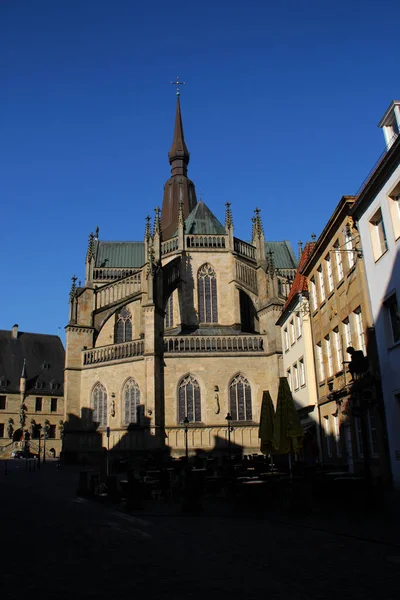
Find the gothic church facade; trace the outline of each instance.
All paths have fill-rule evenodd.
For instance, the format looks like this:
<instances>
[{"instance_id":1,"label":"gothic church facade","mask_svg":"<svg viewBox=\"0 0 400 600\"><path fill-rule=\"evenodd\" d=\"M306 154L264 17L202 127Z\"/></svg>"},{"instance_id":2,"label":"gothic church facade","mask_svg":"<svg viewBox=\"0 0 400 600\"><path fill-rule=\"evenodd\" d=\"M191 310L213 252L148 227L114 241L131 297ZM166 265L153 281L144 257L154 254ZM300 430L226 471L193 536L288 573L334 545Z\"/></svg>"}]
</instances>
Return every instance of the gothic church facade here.
<instances>
[{"instance_id":1,"label":"gothic church facade","mask_svg":"<svg viewBox=\"0 0 400 600\"><path fill-rule=\"evenodd\" d=\"M296 272L297 261L289 242L270 242L265 240L260 211L255 209L250 242L235 238L231 206L226 204L225 223L221 223L201 200L197 201L195 187L187 175L189 154L184 137L178 94L173 142L169 154L172 175L165 184L162 210L156 209L154 224L147 220L143 242L108 242L100 239L98 230L88 238L85 285L77 288L74 277L70 295L70 316L66 331L65 398L65 425L64 450L75 454L90 453L107 446L122 453L163 449L175 456L185 453L185 426L189 453L227 452L227 414L231 416L231 442L235 452L259 452L258 426L262 393L267 389L275 399L281 372L281 337L276 323L285 299L288 278Z\"/></svg>"}]
</instances>

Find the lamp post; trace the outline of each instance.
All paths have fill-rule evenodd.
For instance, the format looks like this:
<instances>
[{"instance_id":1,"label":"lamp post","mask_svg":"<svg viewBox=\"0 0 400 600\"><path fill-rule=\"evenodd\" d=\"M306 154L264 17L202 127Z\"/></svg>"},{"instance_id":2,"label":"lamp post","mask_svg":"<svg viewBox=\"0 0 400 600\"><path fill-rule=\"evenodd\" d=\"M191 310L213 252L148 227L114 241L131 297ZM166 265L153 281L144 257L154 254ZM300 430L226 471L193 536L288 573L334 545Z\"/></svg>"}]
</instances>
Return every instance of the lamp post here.
<instances>
[{"instance_id":1,"label":"lamp post","mask_svg":"<svg viewBox=\"0 0 400 600\"><path fill-rule=\"evenodd\" d=\"M225 418L227 420L228 434L228 455L229 465L231 461L231 432L232 430L231 425L232 417L230 413L228 412Z\"/></svg>"},{"instance_id":2,"label":"lamp post","mask_svg":"<svg viewBox=\"0 0 400 600\"><path fill-rule=\"evenodd\" d=\"M187 416L186 415L183 421L185 428L184 430L185 434L185 449L186 463L186 467L188 467L188 428L189 420Z\"/></svg>"},{"instance_id":3,"label":"lamp post","mask_svg":"<svg viewBox=\"0 0 400 600\"><path fill-rule=\"evenodd\" d=\"M47 419L46 420L43 427L43 464L45 464L46 460L46 440L48 439L49 423Z\"/></svg>"},{"instance_id":4,"label":"lamp post","mask_svg":"<svg viewBox=\"0 0 400 600\"><path fill-rule=\"evenodd\" d=\"M40 461L41 443L41 431L42 427L40 423L38 423L36 427L38 432L38 463L37 467L39 471L40 469Z\"/></svg>"}]
</instances>

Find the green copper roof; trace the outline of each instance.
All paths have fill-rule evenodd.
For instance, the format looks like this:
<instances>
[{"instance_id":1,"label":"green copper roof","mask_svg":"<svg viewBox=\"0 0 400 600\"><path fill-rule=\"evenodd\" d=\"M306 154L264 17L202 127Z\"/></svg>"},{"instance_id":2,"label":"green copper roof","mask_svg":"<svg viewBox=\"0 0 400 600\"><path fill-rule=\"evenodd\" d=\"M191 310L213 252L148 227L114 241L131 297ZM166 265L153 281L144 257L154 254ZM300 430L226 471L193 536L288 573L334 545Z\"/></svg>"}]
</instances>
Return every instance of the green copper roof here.
<instances>
[{"instance_id":1,"label":"green copper roof","mask_svg":"<svg viewBox=\"0 0 400 600\"><path fill-rule=\"evenodd\" d=\"M185 234L213 234L222 235L226 234L225 228L214 215L201 199L185 220Z\"/></svg>"},{"instance_id":2,"label":"green copper roof","mask_svg":"<svg viewBox=\"0 0 400 600\"><path fill-rule=\"evenodd\" d=\"M145 263L144 252L144 242L107 242L99 241L97 244L97 250L96 254L95 267L105 267L126 268L141 267Z\"/></svg>"},{"instance_id":3,"label":"green copper roof","mask_svg":"<svg viewBox=\"0 0 400 600\"><path fill-rule=\"evenodd\" d=\"M289 241L287 240L281 242L277 241L265 241L265 250L267 258L268 256L268 252L273 250L273 258L276 268L281 269L297 269L298 263L296 257Z\"/></svg>"}]
</instances>

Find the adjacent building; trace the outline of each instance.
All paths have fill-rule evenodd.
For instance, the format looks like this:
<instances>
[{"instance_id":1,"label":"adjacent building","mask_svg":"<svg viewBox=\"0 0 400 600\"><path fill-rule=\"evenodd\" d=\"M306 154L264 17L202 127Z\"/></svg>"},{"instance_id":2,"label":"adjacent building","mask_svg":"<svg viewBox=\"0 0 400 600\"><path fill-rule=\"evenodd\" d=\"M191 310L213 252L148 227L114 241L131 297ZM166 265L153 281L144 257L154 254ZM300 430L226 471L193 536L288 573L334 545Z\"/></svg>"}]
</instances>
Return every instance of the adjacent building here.
<instances>
[{"instance_id":1,"label":"adjacent building","mask_svg":"<svg viewBox=\"0 0 400 600\"><path fill-rule=\"evenodd\" d=\"M393 101L386 111L379 125L383 130L387 148L385 153L359 193L352 209L352 213L361 239L373 321L375 329L377 351L379 359L381 381L386 417L390 461L394 486L400 488L400 303L400 138L399 134L400 122L400 101Z\"/></svg>"},{"instance_id":2,"label":"adjacent building","mask_svg":"<svg viewBox=\"0 0 400 600\"><path fill-rule=\"evenodd\" d=\"M307 242L301 253L298 269L294 278L289 294L277 323L281 330L281 340L283 352L283 370L288 380L295 404L298 411L305 435L303 452L305 461L312 464L318 457L318 447L320 443L318 401L314 364L314 356L311 327L310 310L307 278L302 274L302 270L312 252L315 242Z\"/></svg>"},{"instance_id":3,"label":"adjacent building","mask_svg":"<svg viewBox=\"0 0 400 600\"><path fill-rule=\"evenodd\" d=\"M354 225L352 214L355 196L343 196L312 250L308 259L301 272L307 277L309 284L311 318L322 452L323 462L344 463L351 472L366 472L376 478L389 479L385 462L384 415L379 402L379 374L374 348L374 332L362 251L358 232ZM368 372L351 376L349 363L353 356L346 350L351 347L369 359Z\"/></svg>"},{"instance_id":4,"label":"adjacent building","mask_svg":"<svg viewBox=\"0 0 400 600\"><path fill-rule=\"evenodd\" d=\"M171 174L164 187L162 210L156 209L154 222L147 220L143 240L123 242L101 240L98 231L90 235L86 259L85 285L78 288L74 277L70 295L70 316L66 331L65 402L65 452L70 455L90 454L108 445L115 451L125 452L161 449L173 455L185 454L186 444L190 453L226 452L228 425L232 425L231 442L234 453L259 451L258 426L262 391L267 390L276 398L281 368L281 338L276 322L286 297L287 277L296 273L297 261L289 242L269 242L265 238L259 209L255 209L247 241L234 237L234 218L229 202L225 208L225 223L221 223L205 203L197 200L194 183L188 178L189 153L184 138L180 102L178 95L173 140L169 155Z\"/></svg>"},{"instance_id":5,"label":"adjacent building","mask_svg":"<svg viewBox=\"0 0 400 600\"><path fill-rule=\"evenodd\" d=\"M34 454L39 454L39 437L46 436L46 445L48 454L59 455L62 441L64 412L64 368L65 352L61 341L58 336L21 332L15 324L11 330L0 330L0 439L1 457L9 457L12 450L25 448L26 443Z\"/></svg>"}]
</instances>

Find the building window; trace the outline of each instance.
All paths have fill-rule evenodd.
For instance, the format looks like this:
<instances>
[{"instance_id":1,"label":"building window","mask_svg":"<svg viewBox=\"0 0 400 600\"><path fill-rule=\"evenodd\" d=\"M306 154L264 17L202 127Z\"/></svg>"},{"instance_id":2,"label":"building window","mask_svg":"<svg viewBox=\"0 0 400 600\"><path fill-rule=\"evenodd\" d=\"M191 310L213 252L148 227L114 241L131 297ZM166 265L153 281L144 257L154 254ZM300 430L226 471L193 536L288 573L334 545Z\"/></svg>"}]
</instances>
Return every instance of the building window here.
<instances>
[{"instance_id":1,"label":"building window","mask_svg":"<svg viewBox=\"0 0 400 600\"><path fill-rule=\"evenodd\" d=\"M325 340L325 347L327 359L327 376L329 377L333 375L333 368L332 353L330 335L328 335L324 338Z\"/></svg>"},{"instance_id":2,"label":"building window","mask_svg":"<svg viewBox=\"0 0 400 600\"><path fill-rule=\"evenodd\" d=\"M289 367L287 370L287 380L291 391L293 391L292 388L291 371L291 370Z\"/></svg>"},{"instance_id":3,"label":"building window","mask_svg":"<svg viewBox=\"0 0 400 600\"><path fill-rule=\"evenodd\" d=\"M93 420L93 422L97 424L101 427L106 427L107 423L107 393L105 388L99 381L94 387L92 391Z\"/></svg>"},{"instance_id":4,"label":"building window","mask_svg":"<svg viewBox=\"0 0 400 600\"><path fill-rule=\"evenodd\" d=\"M180 382L178 393L178 420L182 423L187 416L189 422L201 422L201 400L200 387L196 379L192 376L188 375Z\"/></svg>"},{"instance_id":5,"label":"building window","mask_svg":"<svg viewBox=\"0 0 400 600\"><path fill-rule=\"evenodd\" d=\"M302 335L302 322L301 318L300 313L296 313L295 320L296 318L296 326L297 334L297 338L300 338Z\"/></svg>"},{"instance_id":6,"label":"building window","mask_svg":"<svg viewBox=\"0 0 400 600\"><path fill-rule=\"evenodd\" d=\"M364 329L362 316L361 309L359 306L354 313L356 324L357 339L358 345L358 349L363 351L364 355L366 353L365 334Z\"/></svg>"},{"instance_id":7,"label":"building window","mask_svg":"<svg viewBox=\"0 0 400 600\"><path fill-rule=\"evenodd\" d=\"M337 326L333 331L333 336L335 351L335 357L337 369L337 371L341 371L343 368L343 352L342 345L340 337L339 329Z\"/></svg>"},{"instance_id":8,"label":"building window","mask_svg":"<svg viewBox=\"0 0 400 600\"><path fill-rule=\"evenodd\" d=\"M6 408L6 396L4 395L0 395L0 410L5 410Z\"/></svg>"},{"instance_id":9,"label":"building window","mask_svg":"<svg viewBox=\"0 0 400 600\"><path fill-rule=\"evenodd\" d=\"M344 344L344 348L348 349L347 348L352 345L351 336L351 328L349 319L348 317L342 322L343 328Z\"/></svg>"},{"instance_id":10,"label":"building window","mask_svg":"<svg viewBox=\"0 0 400 600\"><path fill-rule=\"evenodd\" d=\"M329 254L325 257L326 272L327 274L328 288L328 292L330 292L333 290L334 286L333 273L332 269L331 258Z\"/></svg>"},{"instance_id":11,"label":"building window","mask_svg":"<svg viewBox=\"0 0 400 600\"><path fill-rule=\"evenodd\" d=\"M292 346L295 342L295 330L294 323L293 319L290 323L290 342Z\"/></svg>"},{"instance_id":12,"label":"building window","mask_svg":"<svg viewBox=\"0 0 400 600\"><path fill-rule=\"evenodd\" d=\"M390 332L389 345L391 345L400 341L400 314L398 306L396 293L389 297L385 302L385 306L387 311L389 328Z\"/></svg>"},{"instance_id":13,"label":"building window","mask_svg":"<svg viewBox=\"0 0 400 600\"><path fill-rule=\"evenodd\" d=\"M376 421L375 416L374 409L370 407L367 413L368 424L369 438L371 454L374 457L379 457L377 434Z\"/></svg>"},{"instance_id":14,"label":"building window","mask_svg":"<svg viewBox=\"0 0 400 600\"><path fill-rule=\"evenodd\" d=\"M51 412L57 412L57 398L51 398L50 409Z\"/></svg>"},{"instance_id":15,"label":"building window","mask_svg":"<svg viewBox=\"0 0 400 600\"><path fill-rule=\"evenodd\" d=\"M167 302L165 309L165 328L169 328L173 327L174 323L173 318L173 294L171 294L168 299Z\"/></svg>"},{"instance_id":16,"label":"building window","mask_svg":"<svg viewBox=\"0 0 400 600\"><path fill-rule=\"evenodd\" d=\"M285 351L288 351L289 349L289 336L287 327L285 327L284 332L284 343Z\"/></svg>"},{"instance_id":17,"label":"building window","mask_svg":"<svg viewBox=\"0 0 400 600\"><path fill-rule=\"evenodd\" d=\"M316 345L316 352L318 369L319 379L321 381L325 379L325 374L323 356L321 343L320 343Z\"/></svg>"},{"instance_id":18,"label":"building window","mask_svg":"<svg viewBox=\"0 0 400 600\"><path fill-rule=\"evenodd\" d=\"M375 262L387 251L388 247L385 229L382 214L381 209L378 210L370 221L370 231L373 251Z\"/></svg>"},{"instance_id":19,"label":"building window","mask_svg":"<svg viewBox=\"0 0 400 600\"><path fill-rule=\"evenodd\" d=\"M36 397L35 402L35 411L38 412L42 411L42 409L43 399L40 397Z\"/></svg>"},{"instance_id":20,"label":"building window","mask_svg":"<svg viewBox=\"0 0 400 600\"><path fill-rule=\"evenodd\" d=\"M339 419L336 415L336 417L334 417L334 431L336 446L336 453L337 457L341 457L342 455L340 439L340 426Z\"/></svg>"},{"instance_id":21,"label":"building window","mask_svg":"<svg viewBox=\"0 0 400 600\"><path fill-rule=\"evenodd\" d=\"M116 332L115 338L117 343L121 343L133 340L132 339L132 318L130 310L124 306L117 315Z\"/></svg>"},{"instance_id":22,"label":"building window","mask_svg":"<svg viewBox=\"0 0 400 600\"><path fill-rule=\"evenodd\" d=\"M355 262L352 236L350 226L346 226L343 232L344 238L344 248L347 259L348 268L351 269L353 266Z\"/></svg>"},{"instance_id":23,"label":"building window","mask_svg":"<svg viewBox=\"0 0 400 600\"><path fill-rule=\"evenodd\" d=\"M321 303L325 300L325 295L324 278L322 266L321 264L320 266L317 270L318 277L319 291L319 299Z\"/></svg>"},{"instance_id":24,"label":"building window","mask_svg":"<svg viewBox=\"0 0 400 600\"><path fill-rule=\"evenodd\" d=\"M230 413L234 421L248 421L252 420L252 411L251 388L247 379L243 375L238 375L231 382L229 391L230 405Z\"/></svg>"},{"instance_id":25,"label":"building window","mask_svg":"<svg viewBox=\"0 0 400 600\"><path fill-rule=\"evenodd\" d=\"M330 428L330 424L329 417L324 417L325 421L325 438L326 442L327 454L328 458L332 458L332 441Z\"/></svg>"},{"instance_id":26,"label":"building window","mask_svg":"<svg viewBox=\"0 0 400 600\"><path fill-rule=\"evenodd\" d=\"M389 196L389 204L393 227L395 239L398 239L400 236L400 194L397 190L393 195Z\"/></svg>"},{"instance_id":27,"label":"building window","mask_svg":"<svg viewBox=\"0 0 400 600\"><path fill-rule=\"evenodd\" d=\"M3 438L4 436L4 423L0 423L0 438Z\"/></svg>"},{"instance_id":28,"label":"building window","mask_svg":"<svg viewBox=\"0 0 400 600\"><path fill-rule=\"evenodd\" d=\"M339 240L335 240L337 241L334 244L334 250L336 270L337 280L339 283L343 278L343 267L341 253L339 242Z\"/></svg>"},{"instance_id":29,"label":"building window","mask_svg":"<svg viewBox=\"0 0 400 600\"><path fill-rule=\"evenodd\" d=\"M213 269L209 264L205 264L198 270L198 295L199 317L200 323L218 323L217 295L217 283L215 271Z\"/></svg>"},{"instance_id":30,"label":"building window","mask_svg":"<svg viewBox=\"0 0 400 600\"><path fill-rule=\"evenodd\" d=\"M48 434L48 439L55 439L56 437L56 425L52 424L54 425L49 425Z\"/></svg>"},{"instance_id":31,"label":"building window","mask_svg":"<svg viewBox=\"0 0 400 600\"><path fill-rule=\"evenodd\" d=\"M299 382L298 369L296 362L293 366L293 377L294 389L297 390L298 390L299 386Z\"/></svg>"},{"instance_id":32,"label":"building window","mask_svg":"<svg viewBox=\"0 0 400 600\"><path fill-rule=\"evenodd\" d=\"M305 374L305 370L304 359L300 357L299 362L300 380L300 386L302 387L306 385Z\"/></svg>"},{"instance_id":33,"label":"building window","mask_svg":"<svg viewBox=\"0 0 400 600\"><path fill-rule=\"evenodd\" d=\"M123 390L124 412L124 425L128 425L132 423L136 424L140 422L139 414L140 406L140 389L138 383L131 377L126 383Z\"/></svg>"},{"instance_id":34,"label":"building window","mask_svg":"<svg viewBox=\"0 0 400 600\"><path fill-rule=\"evenodd\" d=\"M356 439L356 443L357 453L360 458L363 457L363 450L362 431L362 427L361 418L357 416L354 419L355 427Z\"/></svg>"},{"instance_id":35,"label":"building window","mask_svg":"<svg viewBox=\"0 0 400 600\"><path fill-rule=\"evenodd\" d=\"M313 311L317 309L317 301L316 288L315 279L313 278L309 280L310 286L310 296L311 300L312 308Z\"/></svg>"}]
</instances>

